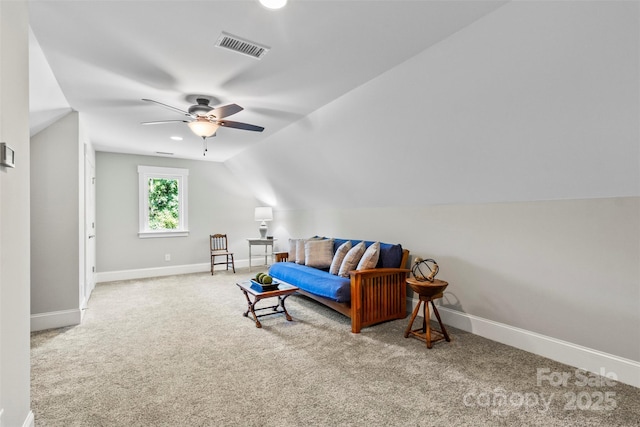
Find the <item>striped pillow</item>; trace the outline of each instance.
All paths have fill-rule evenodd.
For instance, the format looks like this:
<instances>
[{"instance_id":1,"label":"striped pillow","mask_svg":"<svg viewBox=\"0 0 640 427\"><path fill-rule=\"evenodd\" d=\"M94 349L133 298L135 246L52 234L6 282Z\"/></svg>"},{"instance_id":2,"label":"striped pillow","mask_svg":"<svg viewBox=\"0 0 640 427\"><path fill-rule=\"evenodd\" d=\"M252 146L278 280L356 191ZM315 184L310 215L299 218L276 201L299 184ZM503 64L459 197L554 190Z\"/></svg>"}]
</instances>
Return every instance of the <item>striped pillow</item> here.
<instances>
[{"instance_id":1,"label":"striped pillow","mask_svg":"<svg viewBox=\"0 0 640 427\"><path fill-rule=\"evenodd\" d=\"M324 269L330 267L333 257L333 251L334 239L327 239L317 240L309 239L304 243L305 261L305 265L316 268Z\"/></svg>"},{"instance_id":2,"label":"striped pillow","mask_svg":"<svg viewBox=\"0 0 640 427\"><path fill-rule=\"evenodd\" d=\"M288 261L290 262L294 262L296 261L296 257L297 243L299 239L293 239L289 238L289 242Z\"/></svg>"},{"instance_id":3,"label":"striped pillow","mask_svg":"<svg viewBox=\"0 0 640 427\"><path fill-rule=\"evenodd\" d=\"M361 270L372 269L376 267L380 254L380 242L375 242L369 246L360 260L355 270Z\"/></svg>"},{"instance_id":4,"label":"striped pillow","mask_svg":"<svg viewBox=\"0 0 640 427\"><path fill-rule=\"evenodd\" d=\"M348 252L352 247L351 241L347 241L338 247L331 263L329 272L334 275L338 275L340 268L345 257Z\"/></svg>"},{"instance_id":5,"label":"striped pillow","mask_svg":"<svg viewBox=\"0 0 640 427\"><path fill-rule=\"evenodd\" d=\"M359 262L365 251L365 243L362 241L356 245L351 248L346 255L341 265L338 275L342 277L349 277L349 272L355 269Z\"/></svg>"},{"instance_id":6,"label":"striped pillow","mask_svg":"<svg viewBox=\"0 0 640 427\"><path fill-rule=\"evenodd\" d=\"M297 264L301 264L304 265L305 263L305 239L297 239L296 246L296 255L294 259Z\"/></svg>"}]
</instances>

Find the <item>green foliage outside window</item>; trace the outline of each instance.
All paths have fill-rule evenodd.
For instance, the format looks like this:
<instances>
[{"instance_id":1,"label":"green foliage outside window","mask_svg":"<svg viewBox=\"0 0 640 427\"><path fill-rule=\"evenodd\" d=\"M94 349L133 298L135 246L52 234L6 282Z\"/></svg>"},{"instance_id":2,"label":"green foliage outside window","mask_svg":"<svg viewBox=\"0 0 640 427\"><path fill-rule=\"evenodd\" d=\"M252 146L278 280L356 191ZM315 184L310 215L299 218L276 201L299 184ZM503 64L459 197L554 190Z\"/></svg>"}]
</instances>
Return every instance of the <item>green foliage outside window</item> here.
<instances>
[{"instance_id":1,"label":"green foliage outside window","mask_svg":"<svg viewBox=\"0 0 640 427\"><path fill-rule=\"evenodd\" d=\"M148 180L149 188L149 201L149 228L153 230L172 229L177 229L179 225L179 205L178 180L174 179L156 179L152 178Z\"/></svg>"}]
</instances>

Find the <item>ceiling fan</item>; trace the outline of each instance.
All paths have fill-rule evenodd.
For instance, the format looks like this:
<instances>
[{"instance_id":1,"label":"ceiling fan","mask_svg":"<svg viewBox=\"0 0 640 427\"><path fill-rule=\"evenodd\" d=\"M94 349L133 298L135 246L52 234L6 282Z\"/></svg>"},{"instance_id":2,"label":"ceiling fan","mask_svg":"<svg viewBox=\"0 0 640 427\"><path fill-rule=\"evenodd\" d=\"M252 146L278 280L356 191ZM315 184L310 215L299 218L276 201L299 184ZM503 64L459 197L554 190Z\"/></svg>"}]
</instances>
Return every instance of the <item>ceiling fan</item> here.
<instances>
[{"instance_id":1,"label":"ceiling fan","mask_svg":"<svg viewBox=\"0 0 640 427\"><path fill-rule=\"evenodd\" d=\"M209 105L209 99L203 98L196 98L197 104L190 106L186 111L151 99L141 99L144 101L154 103L179 113L192 119L152 121L140 123L143 125L149 125L181 122L187 124L194 134L201 137L205 143L204 151L206 155L206 138L215 136L219 127L225 127L251 131L262 132L264 127L254 125L235 121L223 120L222 119L242 111L242 107L236 104L230 104L215 108Z\"/></svg>"}]
</instances>

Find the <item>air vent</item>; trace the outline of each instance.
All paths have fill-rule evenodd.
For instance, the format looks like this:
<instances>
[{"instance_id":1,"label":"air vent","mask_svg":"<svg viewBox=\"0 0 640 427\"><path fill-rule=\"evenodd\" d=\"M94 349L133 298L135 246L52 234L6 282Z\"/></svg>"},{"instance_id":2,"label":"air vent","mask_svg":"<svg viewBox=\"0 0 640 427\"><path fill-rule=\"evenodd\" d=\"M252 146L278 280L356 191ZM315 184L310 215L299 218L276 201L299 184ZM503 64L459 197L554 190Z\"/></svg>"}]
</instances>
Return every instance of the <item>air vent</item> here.
<instances>
[{"instance_id":1,"label":"air vent","mask_svg":"<svg viewBox=\"0 0 640 427\"><path fill-rule=\"evenodd\" d=\"M260 60L269 51L269 47L235 36L225 32L222 32L216 43L216 46L228 49Z\"/></svg>"},{"instance_id":2,"label":"air vent","mask_svg":"<svg viewBox=\"0 0 640 427\"><path fill-rule=\"evenodd\" d=\"M174 154L175 153L166 152L156 151L156 154L161 155L173 156Z\"/></svg>"}]
</instances>

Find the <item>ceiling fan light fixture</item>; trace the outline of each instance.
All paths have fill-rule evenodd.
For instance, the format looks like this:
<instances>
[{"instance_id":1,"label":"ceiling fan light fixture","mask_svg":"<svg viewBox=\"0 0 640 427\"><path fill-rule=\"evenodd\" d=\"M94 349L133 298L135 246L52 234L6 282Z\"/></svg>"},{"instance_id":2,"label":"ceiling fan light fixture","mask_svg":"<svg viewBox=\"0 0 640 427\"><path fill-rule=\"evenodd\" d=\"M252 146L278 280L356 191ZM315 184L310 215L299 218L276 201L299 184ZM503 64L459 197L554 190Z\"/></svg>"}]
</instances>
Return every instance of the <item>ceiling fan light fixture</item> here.
<instances>
[{"instance_id":1,"label":"ceiling fan light fixture","mask_svg":"<svg viewBox=\"0 0 640 427\"><path fill-rule=\"evenodd\" d=\"M193 133L200 137L205 138L213 136L218 129L219 125L215 123L210 121L206 118L202 117L198 117L197 119L188 123L189 128L191 129Z\"/></svg>"},{"instance_id":2,"label":"ceiling fan light fixture","mask_svg":"<svg viewBox=\"0 0 640 427\"><path fill-rule=\"evenodd\" d=\"M260 0L260 3L265 7L271 9L279 9L283 7L287 4L287 0Z\"/></svg>"}]
</instances>

